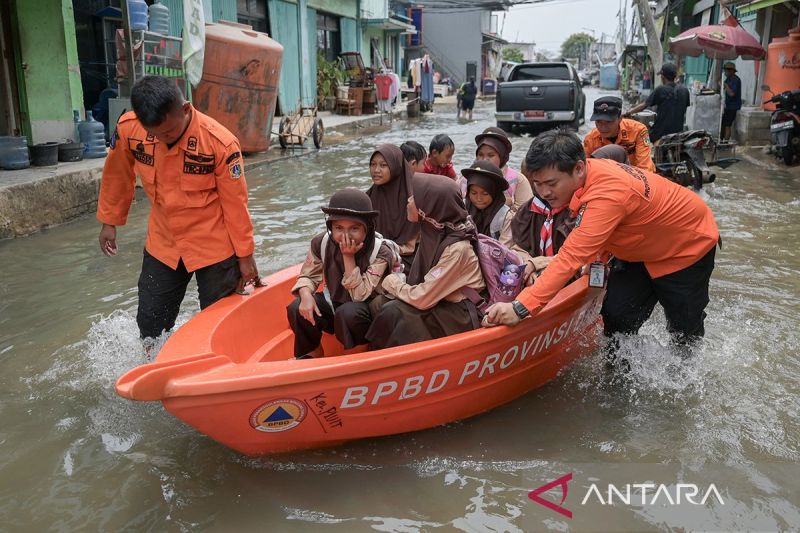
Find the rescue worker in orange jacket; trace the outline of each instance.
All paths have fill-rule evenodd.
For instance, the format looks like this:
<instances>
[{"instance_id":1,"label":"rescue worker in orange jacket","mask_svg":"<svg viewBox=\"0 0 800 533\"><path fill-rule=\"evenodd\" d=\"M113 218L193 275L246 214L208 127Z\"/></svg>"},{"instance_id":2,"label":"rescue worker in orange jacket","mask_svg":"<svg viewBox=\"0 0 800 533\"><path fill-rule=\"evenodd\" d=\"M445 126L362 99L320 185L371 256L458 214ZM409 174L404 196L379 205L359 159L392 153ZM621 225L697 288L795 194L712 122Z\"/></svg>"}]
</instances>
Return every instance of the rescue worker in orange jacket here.
<instances>
[{"instance_id":1,"label":"rescue worker in orange jacket","mask_svg":"<svg viewBox=\"0 0 800 533\"><path fill-rule=\"evenodd\" d=\"M248 197L239 142L227 129L186 102L174 81L163 77L149 76L137 82L130 93L133 110L120 117L103 171L96 218L103 224L99 238L101 250L107 256L117 255L116 227L125 224L134 194L136 175L140 178L151 205L142 268L138 284L139 298L137 321L142 338L154 338L173 327L189 280L196 274L201 309L251 283L260 284L254 257L253 229L247 206Z\"/></svg>"},{"instance_id":2,"label":"rescue worker in orange jacket","mask_svg":"<svg viewBox=\"0 0 800 533\"><path fill-rule=\"evenodd\" d=\"M607 252L626 262L623 270L611 270L602 311L605 333L636 333L658 303L664 307L668 329L676 341L681 342L703 336L709 281L714 265L715 248L719 240L719 232L712 212L698 195L653 173L606 159L587 159L578 138L569 132L550 131L539 135L531 144L525 160L526 173L539 195L554 208L568 205L576 219L574 227L554 259L532 286L525 288L515 302L495 304L487 312L487 325L505 324L512 325L529 314L534 315L548 303L580 268Z\"/></svg>"},{"instance_id":3,"label":"rescue worker in orange jacket","mask_svg":"<svg viewBox=\"0 0 800 533\"><path fill-rule=\"evenodd\" d=\"M622 101L619 97L608 96L597 99L594 103L593 114L590 119L595 122L596 127L589 132L583 142L585 153L590 154L603 146L615 144L625 148L632 166L656 173L656 168L652 158L652 148L647 127L643 124L635 120L621 117L622 107Z\"/></svg>"}]
</instances>

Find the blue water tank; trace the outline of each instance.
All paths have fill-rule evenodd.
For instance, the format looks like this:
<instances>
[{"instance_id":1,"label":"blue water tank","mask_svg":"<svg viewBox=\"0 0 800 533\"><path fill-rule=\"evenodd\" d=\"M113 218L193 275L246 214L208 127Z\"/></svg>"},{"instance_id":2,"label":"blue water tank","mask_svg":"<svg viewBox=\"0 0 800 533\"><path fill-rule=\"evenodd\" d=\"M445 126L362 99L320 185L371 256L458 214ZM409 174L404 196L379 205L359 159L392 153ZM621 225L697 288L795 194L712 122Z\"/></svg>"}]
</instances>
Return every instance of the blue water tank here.
<instances>
[{"instance_id":1,"label":"blue water tank","mask_svg":"<svg viewBox=\"0 0 800 533\"><path fill-rule=\"evenodd\" d=\"M78 128L80 136L80 140L84 145L84 158L98 158L106 156L105 131L103 124L95 120L92 115L91 111L86 112L87 119L78 123Z\"/></svg>"},{"instance_id":2,"label":"blue water tank","mask_svg":"<svg viewBox=\"0 0 800 533\"><path fill-rule=\"evenodd\" d=\"M131 30L141 30L146 31L148 28L148 7L145 0L127 0L129 12L129 19Z\"/></svg>"},{"instance_id":3,"label":"blue water tank","mask_svg":"<svg viewBox=\"0 0 800 533\"><path fill-rule=\"evenodd\" d=\"M4 136L0 136L0 168L7 170L18 170L30 167L29 155L26 137Z\"/></svg>"},{"instance_id":4,"label":"blue water tank","mask_svg":"<svg viewBox=\"0 0 800 533\"><path fill-rule=\"evenodd\" d=\"M170 27L170 12L168 7L163 4L159 4L157 0L149 7L149 26L151 32L163 35L169 35Z\"/></svg>"},{"instance_id":5,"label":"blue water tank","mask_svg":"<svg viewBox=\"0 0 800 533\"><path fill-rule=\"evenodd\" d=\"M616 64L614 63L605 64L600 66L600 89L618 89L619 85L619 72Z\"/></svg>"}]
</instances>

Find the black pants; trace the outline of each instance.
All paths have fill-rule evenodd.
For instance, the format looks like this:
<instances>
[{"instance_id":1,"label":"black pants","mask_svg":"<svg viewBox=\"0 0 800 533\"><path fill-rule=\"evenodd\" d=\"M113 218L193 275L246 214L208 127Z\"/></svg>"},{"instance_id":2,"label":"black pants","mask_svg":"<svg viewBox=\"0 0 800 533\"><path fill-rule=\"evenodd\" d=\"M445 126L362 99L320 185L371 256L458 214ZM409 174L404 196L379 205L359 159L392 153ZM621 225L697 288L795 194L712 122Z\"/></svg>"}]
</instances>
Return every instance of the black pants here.
<instances>
[{"instance_id":1,"label":"black pants","mask_svg":"<svg viewBox=\"0 0 800 533\"><path fill-rule=\"evenodd\" d=\"M295 334L294 351L295 356L305 355L319 347L323 332L334 333L346 350L367 342L365 336L372 320L368 302L346 302L336 307L335 312L330 306L322 293L315 293L314 297L321 316L315 318L315 324L312 324L299 313L300 297L296 298L287 308L287 315L290 326Z\"/></svg>"},{"instance_id":2,"label":"black pants","mask_svg":"<svg viewBox=\"0 0 800 533\"><path fill-rule=\"evenodd\" d=\"M194 272L187 272L182 259L175 270L151 256L145 249L140 277L138 282L139 300L137 319L141 338L155 338L165 331L171 330L175 323L188 284L195 273L197 282L201 309L234 292L240 277L238 259L234 256L217 263L201 268Z\"/></svg>"},{"instance_id":3,"label":"black pants","mask_svg":"<svg viewBox=\"0 0 800 533\"><path fill-rule=\"evenodd\" d=\"M650 277L643 263L626 262L622 270L612 271L609 278L606 296L601 311L604 322L604 332L608 337L616 333L634 334L650 316L657 302L661 304L665 312L668 330L672 335L674 342L683 343L704 336L705 308L709 301L708 286L714 266L715 247L702 258L688 267L668 275L657 278Z\"/></svg>"}]
</instances>

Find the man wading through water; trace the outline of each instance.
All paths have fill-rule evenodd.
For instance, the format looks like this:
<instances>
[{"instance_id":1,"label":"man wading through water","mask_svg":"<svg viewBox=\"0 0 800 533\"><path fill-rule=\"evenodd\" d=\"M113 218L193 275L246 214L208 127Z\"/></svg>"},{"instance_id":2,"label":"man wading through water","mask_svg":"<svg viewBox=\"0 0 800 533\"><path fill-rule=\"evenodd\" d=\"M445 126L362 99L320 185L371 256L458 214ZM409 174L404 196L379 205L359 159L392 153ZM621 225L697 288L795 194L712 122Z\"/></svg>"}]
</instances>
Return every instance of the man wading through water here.
<instances>
[{"instance_id":1,"label":"man wading through water","mask_svg":"<svg viewBox=\"0 0 800 533\"><path fill-rule=\"evenodd\" d=\"M575 226L555 257L532 286L526 287L514 302L494 304L487 312L483 325L514 325L527 316L536 314L559 292L581 267L596 260L605 251L625 262L623 269L611 272L602 309L605 335L635 334L651 314L657 302L664 308L668 330L676 342L685 343L704 335L705 308L709 301L708 290L719 234L713 213L697 194L653 173L605 159L587 159L580 141L573 133L553 130L541 134L533 140L525 160L525 174L532 182L537 194L555 209L567 205L576 218ZM619 340L615 337L611 347L613 358Z\"/></svg>"},{"instance_id":2,"label":"man wading through water","mask_svg":"<svg viewBox=\"0 0 800 533\"><path fill-rule=\"evenodd\" d=\"M174 81L163 77L147 76L135 84L131 93L132 112L125 113L119 120L103 172L96 218L103 224L99 238L100 249L107 256L117 255L116 227L126 223L138 174L151 205L147 237L138 288L137 322L142 339L153 339L174 326L189 280L196 274L201 309L251 283L261 286L253 253L254 249L253 230L247 206L247 191L239 142L227 129L186 102Z\"/></svg>"}]
</instances>

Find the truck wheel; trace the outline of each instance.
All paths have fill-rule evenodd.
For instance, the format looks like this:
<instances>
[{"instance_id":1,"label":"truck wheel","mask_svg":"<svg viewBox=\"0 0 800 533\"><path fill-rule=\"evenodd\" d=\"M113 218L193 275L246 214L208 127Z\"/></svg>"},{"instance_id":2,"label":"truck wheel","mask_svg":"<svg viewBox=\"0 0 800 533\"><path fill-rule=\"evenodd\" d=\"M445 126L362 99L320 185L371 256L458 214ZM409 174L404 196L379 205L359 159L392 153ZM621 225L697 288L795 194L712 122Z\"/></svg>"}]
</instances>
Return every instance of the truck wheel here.
<instances>
[{"instance_id":1,"label":"truck wheel","mask_svg":"<svg viewBox=\"0 0 800 533\"><path fill-rule=\"evenodd\" d=\"M794 152L792 148L791 144L783 147L781 155L785 165L789 166L792 165L794 157Z\"/></svg>"},{"instance_id":2,"label":"truck wheel","mask_svg":"<svg viewBox=\"0 0 800 533\"><path fill-rule=\"evenodd\" d=\"M497 121L497 127L504 131L509 133L511 132L513 128L513 122Z\"/></svg>"}]
</instances>

